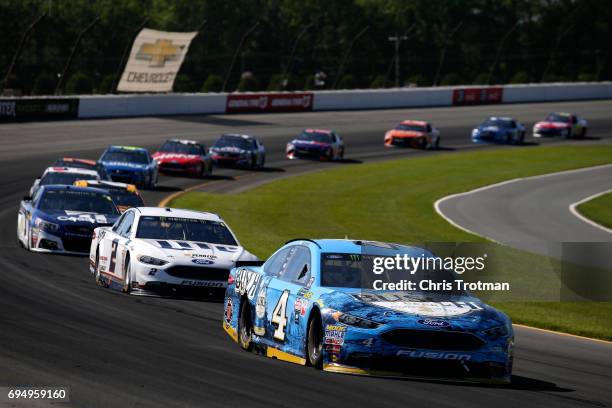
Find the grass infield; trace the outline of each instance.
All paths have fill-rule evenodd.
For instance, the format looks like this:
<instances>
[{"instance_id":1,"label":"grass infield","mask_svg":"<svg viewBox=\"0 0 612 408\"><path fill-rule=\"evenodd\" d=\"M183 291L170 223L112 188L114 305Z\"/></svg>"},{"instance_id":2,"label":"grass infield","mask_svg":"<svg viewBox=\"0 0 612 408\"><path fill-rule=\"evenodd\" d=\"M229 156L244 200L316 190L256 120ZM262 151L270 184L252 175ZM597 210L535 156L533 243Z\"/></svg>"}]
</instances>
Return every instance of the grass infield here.
<instances>
[{"instance_id":1,"label":"grass infield","mask_svg":"<svg viewBox=\"0 0 612 408\"><path fill-rule=\"evenodd\" d=\"M579 213L593 221L605 227L612 229L612 192L604 194L581 204L576 207Z\"/></svg>"},{"instance_id":2,"label":"grass infield","mask_svg":"<svg viewBox=\"0 0 612 408\"><path fill-rule=\"evenodd\" d=\"M238 194L213 194L201 192L190 192L176 198L169 204L174 207L194 209L218 213L231 225L245 247L263 259L288 240L301 237L314 238L342 238L346 237L404 243L419 242L483 242L482 238L469 234L450 225L434 211L433 202L442 197L510 179L604 164L612 163L612 145L594 145L588 146L567 145L547 147L522 147L455 153L443 153L426 156L365 164L340 166L334 169L278 180ZM601 339L612 340L612 302L512 302L492 301L493 304L510 315L514 322ZM531 268L551 263L544 257L508 249L509 256ZM545 291L550 289L546 281L533 282L520 276L526 291Z\"/></svg>"}]
</instances>

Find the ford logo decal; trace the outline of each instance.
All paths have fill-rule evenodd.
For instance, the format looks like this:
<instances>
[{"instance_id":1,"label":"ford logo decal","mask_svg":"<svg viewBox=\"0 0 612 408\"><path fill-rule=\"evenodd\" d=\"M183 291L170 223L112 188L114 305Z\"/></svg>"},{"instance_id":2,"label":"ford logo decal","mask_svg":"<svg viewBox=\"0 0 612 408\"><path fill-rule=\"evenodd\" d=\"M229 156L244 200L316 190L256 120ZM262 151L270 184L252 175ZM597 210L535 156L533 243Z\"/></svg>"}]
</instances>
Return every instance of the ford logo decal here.
<instances>
[{"instance_id":1,"label":"ford logo decal","mask_svg":"<svg viewBox=\"0 0 612 408\"><path fill-rule=\"evenodd\" d=\"M202 265L210 265L214 263L214 261L206 259L192 259L191 262L195 264Z\"/></svg>"},{"instance_id":2,"label":"ford logo decal","mask_svg":"<svg viewBox=\"0 0 612 408\"><path fill-rule=\"evenodd\" d=\"M418 323L422 325L433 327L449 327L450 325L447 321L431 319L420 319L422 320L418 320Z\"/></svg>"}]
</instances>

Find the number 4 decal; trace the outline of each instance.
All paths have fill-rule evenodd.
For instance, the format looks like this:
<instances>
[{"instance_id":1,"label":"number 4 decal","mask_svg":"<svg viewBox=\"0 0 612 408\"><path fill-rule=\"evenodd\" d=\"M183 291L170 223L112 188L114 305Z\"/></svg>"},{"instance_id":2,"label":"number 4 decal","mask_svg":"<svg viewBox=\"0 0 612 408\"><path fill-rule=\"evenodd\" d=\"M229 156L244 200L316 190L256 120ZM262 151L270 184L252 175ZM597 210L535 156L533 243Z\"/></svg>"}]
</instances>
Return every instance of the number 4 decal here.
<instances>
[{"instance_id":1,"label":"number 4 decal","mask_svg":"<svg viewBox=\"0 0 612 408\"><path fill-rule=\"evenodd\" d=\"M285 337L285 329L287 324L286 309L287 303L289 296L289 291L285 290L281 295L278 302L275 307L271 319L272 323L277 325L277 329L274 331L273 336L276 340L284 341Z\"/></svg>"}]
</instances>

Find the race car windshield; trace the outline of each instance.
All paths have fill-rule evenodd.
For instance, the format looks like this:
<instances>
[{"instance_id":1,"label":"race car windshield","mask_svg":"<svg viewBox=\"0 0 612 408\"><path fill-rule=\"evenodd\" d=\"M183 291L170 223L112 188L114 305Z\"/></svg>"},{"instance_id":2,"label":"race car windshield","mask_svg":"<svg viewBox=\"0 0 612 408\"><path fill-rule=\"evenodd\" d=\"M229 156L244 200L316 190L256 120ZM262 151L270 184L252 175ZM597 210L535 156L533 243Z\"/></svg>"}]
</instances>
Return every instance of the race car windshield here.
<instances>
[{"instance_id":1,"label":"race car windshield","mask_svg":"<svg viewBox=\"0 0 612 408\"><path fill-rule=\"evenodd\" d=\"M556 114L554 113L552 113L547 116L546 121L551 122L557 122L568 123L569 121L569 116Z\"/></svg>"},{"instance_id":2,"label":"race car windshield","mask_svg":"<svg viewBox=\"0 0 612 408\"><path fill-rule=\"evenodd\" d=\"M160 151L166 153L174 153L190 155L197 155L201 153L197 145L177 142L167 142L161 147Z\"/></svg>"},{"instance_id":3,"label":"race car windshield","mask_svg":"<svg viewBox=\"0 0 612 408\"><path fill-rule=\"evenodd\" d=\"M186 218L172 217L142 216L140 218L136 238L166 240L191 241L235 246L238 245L228 228L223 222L207 220Z\"/></svg>"},{"instance_id":4,"label":"race car windshield","mask_svg":"<svg viewBox=\"0 0 612 408\"><path fill-rule=\"evenodd\" d=\"M77 173L59 172L51 172L44 175L40 181L39 185L73 185L74 182L78 180L95 180L98 178L94 175Z\"/></svg>"},{"instance_id":5,"label":"race car windshield","mask_svg":"<svg viewBox=\"0 0 612 408\"><path fill-rule=\"evenodd\" d=\"M395 128L395 130L406 131L426 132L425 126L421 125L409 124L400 124Z\"/></svg>"},{"instance_id":6,"label":"race car windshield","mask_svg":"<svg viewBox=\"0 0 612 408\"><path fill-rule=\"evenodd\" d=\"M110 190L111 195L114 203L118 206L137 207L144 206L144 202L140 195L123 190Z\"/></svg>"},{"instance_id":7,"label":"race car windshield","mask_svg":"<svg viewBox=\"0 0 612 408\"><path fill-rule=\"evenodd\" d=\"M380 282L393 283L404 281L415 282L416 288L422 280L430 281L435 283L444 282L451 282L456 279L456 275L453 271L440 268L433 268L429 269L421 268L415 271L384 271L380 274L373 274L374 258L394 258L388 254L371 254L323 253L321 257L321 286L328 287L359 288L366 290L376 289L381 286ZM417 290L412 291L418 293L433 293L462 295L466 293L459 290ZM433 289L436 285L430 285Z\"/></svg>"},{"instance_id":8,"label":"race car windshield","mask_svg":"<svg viewBox=\"0 0 612 408\"><path fill-rule=\"evenodd\" d=\"M489 119L482 124L482 126L495 126L503 128L511 128L514 126L513 125L512 121L499 119Z\"/></svg>"},{"instance_id":9,"label":"race car windshield","mask_svg":"<svg viewBox=\"0 0 612 408\"><path fill-rule=\"evenodd\" d=\"M325 143L331 143L331 138L330 134L326 133L318 132L308 132L304 131L297 139L299 140L308 141L320 142Z\"/></svg>"},{"instance_id":10,"label":"race car windshield","mask_svg":"<svg viewBox=\"0 0 612 408\"><path fill-rule=\"evenodd\" d=\"M148 164L148 159L147 154L143 151L107 151L103 156L100 161L106 162L129 163L144 164Z\"/></svg>"},{"instance_id":11,"label":"race car windshield","mask_svg":"<svg viewBox=\"0 0 612 408\"><path fill-rule=\"evenodd\" d=\"M69 167L76 168L89 169L96 170L96 166L94 163L90 163L74 160L76 161L72 161L61 159L57 159L53 164L54 167Z\"/></svg>"},{"instance_id":12,"label":"race car windshield","mask_svg":"<svg viewBox=\"0 0 612 408\"><path fill-rule=\"evenodd\" d=\"M233 147L244 150L249 150L253 148L252 143L250 140L237 136L223 136L214 144L213 148L218 148Z\"/></svg>"},{"instance_id":13,"label":"race car windshield","mask_svg":"<svg viewBox=\"0 0 612 408\"><path fill-rule=\"evenodd\" d=\"M72 211L86 213L95 213L107 215L118 215L119 213L110 195L94 192L71 190L49 190L44 192L37 207L41 210L50 212L61 211Z\"/></svg>"}]
</instances>

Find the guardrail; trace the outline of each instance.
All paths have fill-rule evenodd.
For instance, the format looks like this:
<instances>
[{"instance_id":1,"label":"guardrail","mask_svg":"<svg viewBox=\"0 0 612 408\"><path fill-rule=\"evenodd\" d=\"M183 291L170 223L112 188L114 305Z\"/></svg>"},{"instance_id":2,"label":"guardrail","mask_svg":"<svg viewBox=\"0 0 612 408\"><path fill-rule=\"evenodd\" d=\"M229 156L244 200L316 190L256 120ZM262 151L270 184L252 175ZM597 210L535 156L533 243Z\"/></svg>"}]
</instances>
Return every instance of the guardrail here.
<instances>
[{"instance_id":1,"label":"guardrail","mask_svg":"<svg viewBox=\"0 0 612 408\"><path fill-rule=\"evenodd\" d=\"M0 98L0 121L60 118L97 118L196 114L288 112L305 111L378 109L464 105L606 99L612 99L612 82L591 83L561 83L494 86L465 86L422 88L405 88L370 90L317 91L313 92L229 93L90 95L69 97L44 97Z\"/></svg>"}]
</instances>

